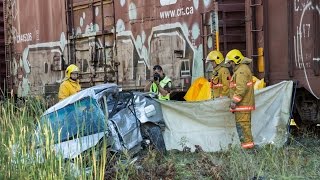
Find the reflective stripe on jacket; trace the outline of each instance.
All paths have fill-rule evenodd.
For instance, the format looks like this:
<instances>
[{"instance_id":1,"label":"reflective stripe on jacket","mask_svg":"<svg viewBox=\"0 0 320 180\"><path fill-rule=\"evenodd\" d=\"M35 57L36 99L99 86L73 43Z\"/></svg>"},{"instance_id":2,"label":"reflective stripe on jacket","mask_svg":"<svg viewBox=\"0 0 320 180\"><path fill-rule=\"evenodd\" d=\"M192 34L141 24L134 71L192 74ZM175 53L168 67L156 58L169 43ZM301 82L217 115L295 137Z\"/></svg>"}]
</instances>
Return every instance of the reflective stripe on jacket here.
<instances>
[{"instance_id":1,"label":"reflective stripe on jacket","mask_svg":"<svg viewBox=\"0 0 320 180\"><path fill-rule=\"evenodd\" d=\"M248 112L254 110L255 110L254 88L253 86L252 77L252 73L248 65L246 64L240 64L235 67L235 71L234 74L231 79L230 86L230 97L236 104L236 108L234 109L230 109L231 112Z\"/></svg>"},{"instance_id":2,"label":"reflective stripe on jacket","mask_svg":"<svg viewBox=\"0 0 320 180\"><path fill-rule=\"evenodd\" d=\"M229 86L230 74L229 69L220 65L216 67L215 70L217 72L217 76L213 76L212 79L212 86L211 86L213 90L213 97L216 98L224 96L229 96Z\"/></svg>"},{"instance_id":3,"label":"reflective stripe on jacket","mask_svg":"<svg viewBox=\"0 0 320 180\"><path fill-rule=\"evenodd\" d=\"M157 85L155 85L157 84L153 82L151 86L150 87L150 92L152 92L158 94L158 99L161 100L170 100L170 93L169 93L165 96L164 96L160 93ZM162 79L159 83L160 87L164 88L170 81L171 83L171 79L166 76L165 75L164 79Z\"/></svg>"},{"instance_id":4,"label":"reflective stripe on jacket","mask_svg":"<svg viewBox=\"0 0 320 180\"><path fill-rule=\"evenodd\" d=\"M59 94L58 92L59 101L60 101L80 91L81 89L81 87L78 81L74 81L70 79L66 79L68 80L64 80L61 84L59 88Z\"/></svg>"}]
</instances>

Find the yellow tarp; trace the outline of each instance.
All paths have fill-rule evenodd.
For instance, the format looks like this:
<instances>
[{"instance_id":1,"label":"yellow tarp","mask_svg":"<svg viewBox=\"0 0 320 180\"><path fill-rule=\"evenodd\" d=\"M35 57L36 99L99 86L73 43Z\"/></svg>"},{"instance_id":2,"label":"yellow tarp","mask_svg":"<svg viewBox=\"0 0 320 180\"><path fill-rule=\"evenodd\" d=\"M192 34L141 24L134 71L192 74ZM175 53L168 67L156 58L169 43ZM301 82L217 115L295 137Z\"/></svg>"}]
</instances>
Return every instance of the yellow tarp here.
<instances>
[{"instance_id":1,"label":"yellow tarp","mask_svg":"<svg viewBox=\"0 0 320 180\"><path fill-rule=\"evenodd\" d=\"M196 79L189 89L184 97L185 100L188 101L197 101L210 100L212 96L211 95L210 83L207 79L203 77L198 77L200 78ZM254 76L253 75L254 89L257 90L262 89L266 87L266 82L265 84L264 79L261 79L261 80Z\"/></svg>"},{"instance_id":2,"label":"yellow tarp","mask_svg":"<svg viewBox=\"0 0 320 180\"><path fill-rule=\"evenodd\" d=\"M254 76L253 75L254 90L257 90L262 89L266 87L266 83L264 82L264 78L261 79L261 80Z\"/></svg>"},{"instance_id":3,"label":"yellow tarp","mask_svg":"<svg viewBox=\"0 0 320 180\"><path fill-rule=\"evenodd\" d=\"M184 97L185 100L188 101L200 101L207 100L211 99L211 95L210 82L206 79L203 77L199 77L201 78L196 79L189 89Z\"/></svg>"}]
</instances>

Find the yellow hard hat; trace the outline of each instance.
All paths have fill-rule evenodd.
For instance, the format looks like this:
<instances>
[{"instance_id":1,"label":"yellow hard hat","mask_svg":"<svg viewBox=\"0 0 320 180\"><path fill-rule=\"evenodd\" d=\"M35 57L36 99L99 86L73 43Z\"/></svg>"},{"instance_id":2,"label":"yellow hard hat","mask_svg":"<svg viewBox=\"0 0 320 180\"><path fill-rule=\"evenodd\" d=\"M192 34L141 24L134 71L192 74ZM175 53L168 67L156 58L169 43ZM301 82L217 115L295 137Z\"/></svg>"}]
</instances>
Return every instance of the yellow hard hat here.
<instances>
[{"instance_id":1,"label":"yellow hard hat","mask_svg":"<svg viewBox=\"0 0 320 180\"><path fill-rule=\"evenodd\" d=\"M232 61L236 64L240 64L243 59L245 58L242 54L238 49L234 49L232 50L227 53L225 63L227 63L231 61Z\"/></svg>"},{"instance_id":2,"label":"yellow hard hat","mask_svg":"<svg viewBox=\"0 0 320 180\"><path fill-rule=\"evenodd\" d=\"M224 58L221 52L216 50L212 51L208 54L208 55L206 59L208 61L215 61L216 64L219 64L224 61Z\"/></svg>"},{"instance_id":3,"label":"yellow hard hat","mask_svg":"<svg viewBox=\"0 0 320 180\"><path fill-rule=\"evenodd\" d=\"M66 78L70 78L72 72L79 72L79 69L76 65L72 64L68 66L65 72L65 74Z\"/></svg>"}]
</instances>

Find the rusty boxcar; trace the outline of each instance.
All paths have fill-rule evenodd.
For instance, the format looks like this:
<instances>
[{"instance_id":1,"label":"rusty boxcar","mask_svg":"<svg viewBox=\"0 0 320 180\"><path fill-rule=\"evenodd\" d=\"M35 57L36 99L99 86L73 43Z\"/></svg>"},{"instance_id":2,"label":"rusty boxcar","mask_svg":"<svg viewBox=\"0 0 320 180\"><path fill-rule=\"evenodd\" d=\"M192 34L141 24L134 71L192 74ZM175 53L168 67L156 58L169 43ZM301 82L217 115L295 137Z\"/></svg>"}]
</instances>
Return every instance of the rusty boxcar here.
<instances>
[{"instance_id":1,"label":"rusty boxcar","mask_svg":"<svg viewBox=\"0 0 320 180\"><path fill-rule=\"evenodd\" d=\"M222 41L220 43L221 50L225 53L231 49L237 48L253 59L253 69L255 75L265 79L268 85L274 84L283 80L292 80L296 81L298 85L294 98L294 109L293 113L296 120L304 122L320 123L320 105L319 101L320 95L319 73L320 69L320 40L320 1L318 0L223 0L219 0L219 15L220 33Z\"/></svg>"},{"instance_id":2,"label":"rusty boxcar","mask_svg":"<svg viewBox=\"0 0 320 180\"><path fill-rule=\"evenodd\" d=\"M245 55L254 59L253 68L255 75L266 80L267 84L273 84L283 80L299 80L299 87L295 97L296 113L304 121L319 123L320 109L319 98L320 94L319 75L320 46L319 35L319 28L320 4L318 0L179 0L46 0L4 0L5 52L5 59L0 60L7 65L5 70L1 64L1 70L7 74L1 76L2 84L6 84L6 92L10 92L20 97L42 94L56 96L59 84L63 78L66 66L74 62L81 68L81 83L84 88L103 82L116 82L126 89L141 89L152 75L150 69L154 64L160 64L165 68L165 73L172 78L177 89L185 92L193 79L204 75L207 70L204 60L210 50L218 49L224 53L234 48L240 49Z\"/></svg>"},{"instance_id":3,"label":"rusty boxcar","mask_svg":"<svg viewBox=\"0 0 320 180\"><path fill-rule=\"evenodd\" d=\"M124 88L129 89L138 89L144 86L146 80L150 78L150 67L156 64L161 64L172 78L177 87L184 89L189 86L192 76L196 77L203 74L203 47L201 35L203 16L206 16L207 25L210 20L210 13L214 8L214 1L209 1L155 0L123 0L119 1L101 0L50 0L45 2L41 0L7 0L6 10L7 40L9 54L7 58L11 76L7 78L8 88L20 97L35 94L56 94L60 82L63 78L65 69L68 64L75 63L81 68L81 80L82 88L105 82L116 82ZM208 45L212 46L212 39ZM205 28L209 30L210 26Z\"/></svg>"}]
</instances>

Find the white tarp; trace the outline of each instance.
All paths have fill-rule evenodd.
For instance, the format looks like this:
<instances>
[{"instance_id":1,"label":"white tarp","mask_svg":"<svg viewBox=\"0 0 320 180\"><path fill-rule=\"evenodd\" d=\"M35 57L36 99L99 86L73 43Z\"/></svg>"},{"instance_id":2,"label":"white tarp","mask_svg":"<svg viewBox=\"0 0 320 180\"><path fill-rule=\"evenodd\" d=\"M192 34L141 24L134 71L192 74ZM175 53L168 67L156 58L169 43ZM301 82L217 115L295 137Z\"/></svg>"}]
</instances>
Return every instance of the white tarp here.
<instances>
[{"instance_id":1,"label":"white tarp","mask_svg":"<svg viewBox=\"0 0 320 180\"><path fill-rule=\"evenodd\" d=\"M174 149L182 150L183 146L190 147L193 152L195 145L200 145L204 151L212 152L226 149L231 145L240 145L240 143L235 125L234 115L229 110L230 99L226 98L219 98L221 99L207 101L195 102L161 101L161 105L166 126L165 132L163 134L167 150ZM252 112L252 129L254 141L257 145L273 144L277 146L283 146L287 138L287 129L290 116L291 102L293 83L292 81L284 81L254 92L255 96L256 110Z\"/></svg>"}]
</instances>

